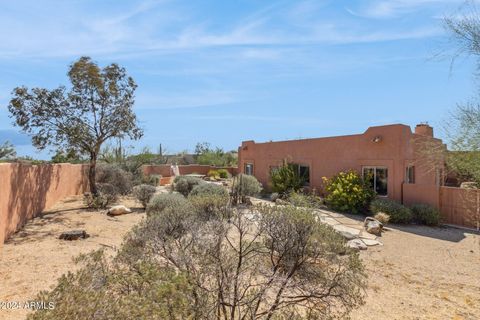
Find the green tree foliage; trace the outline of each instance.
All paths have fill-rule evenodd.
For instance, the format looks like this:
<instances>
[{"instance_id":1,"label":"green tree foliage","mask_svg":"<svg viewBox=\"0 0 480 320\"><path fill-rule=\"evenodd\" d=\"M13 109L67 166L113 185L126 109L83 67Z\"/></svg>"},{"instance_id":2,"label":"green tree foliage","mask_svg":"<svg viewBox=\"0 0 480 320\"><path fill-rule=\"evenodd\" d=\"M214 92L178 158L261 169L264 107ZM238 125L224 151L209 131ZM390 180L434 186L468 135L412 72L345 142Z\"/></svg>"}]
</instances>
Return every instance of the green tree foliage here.
<instances>
[{"instance_id":1,"label":"green tree foliage","mask_svg":"<svg viewBox=\"0 0 480 320\"><path fill-rule=\"evenodd\" d=\"M195 153L197 157L197 162L203 165L226 166L236 166L238 161L237 153L232 151L226 152L221 148L217 147L213 149L210 144L206 142L202 143L197 143L195 150Z\"/></svg>"},{"instance_id":2,"label":"green tree foliage","mask_svg":"<svg viewBox=\"0 0 480 320\"><path fill-rule=\"evenodd\" d=\"M371 188L356 171L351 170L346 172L341 172L329 179L325 177L323 178L324 182L324 187L326 194L325 201L328 206L335 210L345 212L358 213L367 210L369 204L375 194Z\"/></svg>"},{"instance_id":3,"label":"green tree foliage","mask_svg":"<svg viewBox=\"0 0 480 320\"><path fill-rule=\"evenodd\" d=\"M280 167L272 170L270 174L270 179L273 191L278 193L283 196L289 194L287 193L296 192L302 189L304 185L305 181L305 177L299 176L299 168L298 164L290 163L285 163Z\"/></svg>"},{"instance_id":4,"label":"green tree foliage","mask_svg":"<svg viewBox=\"0 0 480 320\"><path fill-rule=\"evenodd\" d=\"M127 136L132 139L139 139L143 133L137 124L136 116L133 111L134 99L134 93L137 86L132 78L126 74L126 70L115 63L101 68L88 57L82 57L70 66L68 75L71 85L68 89L64 86L51 90L40 88L29 89L25 87L18 87L13 90L13 95L8 108L17 126L32 136L33 145L41 150L49 145L62 150L73 149L80 154L88 156L90 161L89 179L91 192L96 196L97 192L95 181L97 160L103 143L110 139Z\"/></svg>"},{"instance_id":5,"label":"green tree foliage","mask_svg":"<svg viewBox=\"0 0 480 320\"><path fill-rule=\"evenodd\" d=\"M5 159L12 158L16 156L16 152L14 146L9 142L7 141L0 145L0 159Z\"/></svg>"}]
</instances>

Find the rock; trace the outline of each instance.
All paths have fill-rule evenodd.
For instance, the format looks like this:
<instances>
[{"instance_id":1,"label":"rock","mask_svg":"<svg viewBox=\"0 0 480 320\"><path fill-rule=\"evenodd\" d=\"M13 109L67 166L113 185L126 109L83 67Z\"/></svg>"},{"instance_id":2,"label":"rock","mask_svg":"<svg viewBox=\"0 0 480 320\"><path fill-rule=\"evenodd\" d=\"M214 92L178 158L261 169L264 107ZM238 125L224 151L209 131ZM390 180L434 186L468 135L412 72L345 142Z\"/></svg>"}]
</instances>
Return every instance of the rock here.
<instances>
[{"instance_id":1,"label":"rock","mask_svg":"<svg viewBox=\"0 0 480 320\"><path fill-rule=\"evenodd\" d=\"M367 232L378 236L381 235L383 224L381 223L377 220L371 217L366 217L364 224L365 229Z\"/></svg>"},{"instance_id":2,"label":"rock","mask_svg":"<svg viewBox=\"0 0 480 320\"><path fill-rule=\"evenodd\" d=\"M363 242L366 244L364 245L370 246L383 245L382 243L376 240L366 239L362 239L362 243Z\"/></svg>"},{"instance_id":3,"label":"rock","mask_svg":"<svg viewBox=\"0 0 480 320\"><path fill-rule=\"evenodd\" d=\"M354 239L358 237L360 233L360 230L346 226L339 224L335 225L333 225L333 228L344 237L348 240Z\"/></svg>"},{"instance_id":4,"label":"rock","mask_svg":"<svg viewBox=\"0 0 480 320\"><path fill-rule=\"evenodd\" d=\"M247 196L246 198L245 196L244 203L248 206L252 206L253 204L251 198Z\"/></svg>"},{"instance_id":5,"label":"rock","mask_svg":"<svg viewBox=\"0 0 480 320\"><path fill-rule=\"evenodd\" d=\"M62 233L59 237L59 239L72 241L73 240L84 239L89 237L85 230L74 230L70 231L67 231Z\"/></svg>"},{"instance_id":6,"label":"rock","mask_svg":"<svg viewBox=\"0 0 480 320\"><path fill-rule=\"evenodd\" d=\"M355 239L348 241L346 245L348 246L347 247L358 250L367 250L367 246L362 240L358 239Z\"/></svg>"},{"instance_id":7,"label":"rock","mask_svg":"<svg viewBox=\"0 0 480 320\"><path fill-rule=\"evenodd\" d=\"M108 215L116 216L119 215L127 214L132 212L132 210L123 205L118 205L110 208L107 212Z\"/></svg>"}]
</instances>

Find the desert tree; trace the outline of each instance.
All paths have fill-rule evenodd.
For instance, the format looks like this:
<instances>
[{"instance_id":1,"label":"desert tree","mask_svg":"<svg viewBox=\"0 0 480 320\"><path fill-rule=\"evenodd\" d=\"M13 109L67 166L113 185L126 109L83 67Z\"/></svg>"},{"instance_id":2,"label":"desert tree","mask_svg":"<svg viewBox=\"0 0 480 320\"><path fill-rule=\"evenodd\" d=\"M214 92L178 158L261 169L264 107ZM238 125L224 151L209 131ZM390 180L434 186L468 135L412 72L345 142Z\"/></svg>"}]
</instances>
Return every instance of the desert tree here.
<instances>
[{"instance_id":1,"label":"desert tree","mask_svg":"<svg viewBox=\"0 0 480 320\"><path fill-rule=\"evenodd\" d=\"M8 141L7 141L0 145L0 159L16 157L16 152L14 146Z\"/></svg>"},{"instance_id":2,"label":"desert tree","mask_svg":"<svg viewBox=\"0 0 480 320\"><path fill-rule=\"evenodd\" d=\"M138 140L144 132L138 127L136 115L133 111L134 99L134 93L137 86L132 78L126 74L126 69L114 63L102 68L88 57L82 57L70 65L68 76L71 83L70 87L61 86L55 89L35 88L29 89L24 86L15 88L12 93L13 96L8 106L11 116L22 130L31 135L33 145L39 149L44 149L49 146L64 150L74 150L89 157L89 183L92 194L97 195L97 190L95 182L97 160L103 143L109 139L127 137Z\"/></svg>"}]
</instances>

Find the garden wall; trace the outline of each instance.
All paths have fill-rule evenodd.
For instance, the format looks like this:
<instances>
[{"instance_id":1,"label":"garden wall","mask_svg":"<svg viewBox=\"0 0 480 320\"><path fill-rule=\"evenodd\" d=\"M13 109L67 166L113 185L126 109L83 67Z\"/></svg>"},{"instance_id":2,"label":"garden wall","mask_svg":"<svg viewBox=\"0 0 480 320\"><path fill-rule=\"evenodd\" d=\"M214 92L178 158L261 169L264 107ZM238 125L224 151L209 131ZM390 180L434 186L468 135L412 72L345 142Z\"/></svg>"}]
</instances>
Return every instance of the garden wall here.
<instances>
[{"instance_id":1,"label":"garden wall","mask_svg":"<svg viewBox=\"0 0 480 320\"><path fill-rule=\"evenodd\" d=\"M417 203L423 203L431 205L440 210L444 223L474 228L480 228L480 190L476 189L469 189L443 186L441 187L417 184L403 184L403 204L410 205Z\"/></svg>"},{"instance_id":2,"label":"garden wall","mask_svg":"<svg viewBox=\"0 0 480 320\"><path fill-rule=\"evenodd\" d=\"M237 174L237 167L219 167L207 165L178 165L180 175L192 174L196 174L207 175L208 171L213 170L221 169L225 169L233 175ZM164 177L168 177L173 176L171 169L171 165L143 165L143 174L148 175L156 174L161 175Z\"/></svg>"},{"instance_id":3,"label":"garden wall","mask_svg":"<svg viewBox=\"0 0 480 320\"><path fill-rule=\"evenodd\" d=\"M47 209L63 198L68 196L80 194L86 191L88 187L87 172L88 167L84 165L64 164L59 164L35 165L16 163L2 163L0 166L0 246L11 235L22 227L28 220L33 218L46 209Z\"/></svg>"}]
</instances>

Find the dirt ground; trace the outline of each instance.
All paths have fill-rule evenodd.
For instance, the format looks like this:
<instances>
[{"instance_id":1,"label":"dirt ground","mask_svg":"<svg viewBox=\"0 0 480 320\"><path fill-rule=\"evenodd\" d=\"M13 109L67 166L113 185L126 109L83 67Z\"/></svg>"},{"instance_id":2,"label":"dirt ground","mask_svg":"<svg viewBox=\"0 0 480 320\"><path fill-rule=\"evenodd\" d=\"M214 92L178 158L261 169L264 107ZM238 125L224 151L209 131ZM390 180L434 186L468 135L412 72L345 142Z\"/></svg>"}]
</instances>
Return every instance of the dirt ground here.
<instances>
[{"instance_id":1,"label":"dirt ground","mask_svg":"<svg viewBox=\"0 0 480 320\"><path fill-rule=\"evenodd\" d=\"M114 217L110 217L101 212L82 209L83 205L82 197L71 197L63 201L39 217L31 221L20 231L4 244L3 250L0 254L0 320L13 320L24 319L30 310L26 309L5 310L6 306L1 307L2 302L15 301L22 302L34 300L39 291L48 289L53 286L61 275L76 268L73 258L80 254L103 248L109 253L113 253L121 244L125 234L146 215L135 200L123 198L118 202L131 208L134 212L130 214ZM74 241L59 240L58 237L62 231L82 229L86 230L90 237L86 239Z\"/></svg>"},{"instance_id":2,"label":"dirt ground","mask_svg":"<svg viewBox=\"0 0 480 320\"><path fill-rule=\"evenodd\" d=\"M480 235L453 228L435 228L419 226L403 226L401 227L392 227L390 231L384 233L380 240L385 245L378 247L369 247L367 251L360 252L369 276L369 286L365 305L352 313L352 320L381 319L480 319Z\"/></svg>"},{"instance_id":3,"label":"dirt ground","mask_svg":"<svg viewBox=\"0 0 480 320\"><path fill-rule=\"evenodd\" d=\"M385 232L380 239L384 246L369 247L367 251L362 251L361 255L369 275L366 303L363 307L352 312L353 320L389 319L480 319L480 235L456 228L434 228L418 226L391 226L390 231ZM79 197L73 197L60 203L41 218L36 218L4 245L0 267L0 301L25 301L32 300L40 290L48 289L55 284L58 277L66 272L75 270L76 266L72 258L95 249L104 248L112 254L119 246L125 233L145 217L137 202L130 199L122 199L121 203L134 208L134 213L112 218L98 212L93 212L80 208L84 205ZM63 230L84 229L92 236L88 239L77 241L58 241L58 236ZM24 319L29 310L0 310L0 319L13 320Z\"/></svg>"}]
</instances>

